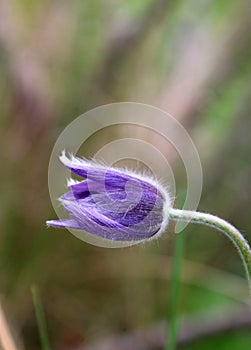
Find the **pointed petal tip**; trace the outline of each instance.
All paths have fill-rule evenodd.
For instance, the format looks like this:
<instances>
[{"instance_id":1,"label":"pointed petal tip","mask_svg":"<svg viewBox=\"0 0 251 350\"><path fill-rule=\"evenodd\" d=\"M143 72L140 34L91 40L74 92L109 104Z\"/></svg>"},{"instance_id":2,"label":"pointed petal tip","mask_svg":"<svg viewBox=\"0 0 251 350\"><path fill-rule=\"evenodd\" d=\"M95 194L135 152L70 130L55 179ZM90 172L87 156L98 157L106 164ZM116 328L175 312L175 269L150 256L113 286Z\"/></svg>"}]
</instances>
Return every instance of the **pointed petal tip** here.
<instances>
[{"instance_id":1,"label":"pointed petal tip","mask_svg":"<svg viewBox=\"0 0 251 350\"><path fill-rule=\"evenodd\" d=\"M76 229L82 229L82 228L76 220L72 219L64 219L60 220L47 220L46 223L47 227L63 228Z\"/></svg>"},{"instance_id":2,"label":"pointed petal tip","mask_svg":"<svg viewBox=\"0 0 251 350\"><path fill-rule=\"evenodd\" d=\"M85 166L91 162L89 160L88 162L85 158L81 158L76 156L72 153L69 153L69 151L67 156L67 154L65 149L64 149L59 157L59 159L66 167L71 168L77 167L80 166Z\"/></svg>"},{"instance_id":3,"label":"pointed petal tip","mask_svg":"<svg viewBox=\"0 0 251 350\"><path fill-rule=\"evenodd\" d=\"M59 159L65 166L70 165L71 161L72 160L68 158L66 154L66 150L64 149L59 157Z\"/></svg>"},{"instance_id":4,"label":"pointed petal tip","mask_svg":"<svg viewBox=\"0 0 251 350\"><path fill-rule=\"evenodd\" d=\"M60 220L47 220L46 223L47 228L53 226L57 226L58 225L58 221Z\"/></svg>"},{"instance_id":5,"label":"pointed petal tip","mask_svg":"<svg viewBox=\"0 0 251 350\"><path fill-rule=\"evenodd\" d=\"M80 183L81 181L73 179L74 178L68 178L67 181L67 186L68 188L74 185L76 185Z\"/></svg>"}]
</instances>

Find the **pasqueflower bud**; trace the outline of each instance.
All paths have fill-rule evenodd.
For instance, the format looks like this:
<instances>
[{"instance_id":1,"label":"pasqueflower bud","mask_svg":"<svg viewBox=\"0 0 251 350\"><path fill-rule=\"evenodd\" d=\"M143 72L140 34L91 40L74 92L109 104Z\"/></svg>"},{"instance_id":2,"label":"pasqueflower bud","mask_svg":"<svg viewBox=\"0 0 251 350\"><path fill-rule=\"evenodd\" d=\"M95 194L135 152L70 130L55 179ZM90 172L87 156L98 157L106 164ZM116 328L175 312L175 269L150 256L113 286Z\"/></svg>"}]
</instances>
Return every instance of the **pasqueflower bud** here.
<instances>
[{"instance_id":1,"label":"pasqueflower bud","mask_svg":"<svg viewBox=\"0 0 251 350\"><path fill-rule=\"evenodd\" d=\"M130 171L102 165L94 161L90 161L72 156L68 158L64 151L60 157L61 162L73 173L85 179L81 181L72 180L68 181L68 187L69 191L60 197L60 199L66 211L70 214L70 218L66 219L53 220L47 221L47 225L57 227L62 227L83 230L95 235L108 239L118 241L144 241L159 237L165 230L168 224L168 213L171 207L171 202L170 197L165 188L156 180L148 176L138 174Z\"/></svg>"}]
</instances>

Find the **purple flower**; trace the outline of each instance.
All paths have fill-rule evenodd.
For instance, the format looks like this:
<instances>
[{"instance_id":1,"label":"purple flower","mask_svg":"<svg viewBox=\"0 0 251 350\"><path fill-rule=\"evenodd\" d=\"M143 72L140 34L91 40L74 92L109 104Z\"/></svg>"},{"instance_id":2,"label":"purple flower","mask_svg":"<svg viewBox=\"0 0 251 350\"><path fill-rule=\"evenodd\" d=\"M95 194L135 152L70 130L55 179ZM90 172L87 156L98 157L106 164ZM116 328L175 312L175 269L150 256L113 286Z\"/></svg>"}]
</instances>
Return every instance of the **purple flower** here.
<instances>
[{"instance_id":1,"label":"purple flower","mask_svg":"<svg viewBox=\"0 0 251 350\"><path fill-rule=\"evenodd\" d=\"M107 239L119 241L144 241L158 237L166 228L168 223L168 214L170 207L170 199L168 194L164 188L156 181L150 177L137 174L130 171L105 166L93 161L89 161L72 156L68 158L64 151L60 157L61 162L73 173L83 178L83 182L70 179L67 184L69 191L59 198L62 204L71 217L67 219L59 220L51 220L47 221L47 225L57 227L62 227L83 230L93 234Z\"/></svg>"}]
</instances>

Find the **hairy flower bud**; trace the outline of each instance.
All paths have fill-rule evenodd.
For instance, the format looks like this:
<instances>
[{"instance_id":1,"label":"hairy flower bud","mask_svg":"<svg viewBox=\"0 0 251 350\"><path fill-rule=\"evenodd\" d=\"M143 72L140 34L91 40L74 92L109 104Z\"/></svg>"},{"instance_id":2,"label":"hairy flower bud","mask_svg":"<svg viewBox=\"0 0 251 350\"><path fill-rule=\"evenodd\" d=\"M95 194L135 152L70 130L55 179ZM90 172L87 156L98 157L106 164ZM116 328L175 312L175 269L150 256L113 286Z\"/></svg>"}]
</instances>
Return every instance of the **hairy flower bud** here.
<instances>
[{"instance_id":1,"label":"hairy flower bud","mask_svg":"<svg viewBox=\"0 0 251 350\"><path fill-rule=\"evenodd\" d=\"M156 180L148 176L138 174L130 171L102 165L94 161L90 161L72 156L68 158L64 151L60 157L61 162L73 173L83 178L83 181L69 180L68 185L69 191L59 198L62 204L71 217L67 219L53 220L46 221L48 226L61 227L83 230L98 236L108 239L118 241L144 241L159 237L165 230L168 224L168 214L171 207L171 201L169 195L164 187Z\"/></svg>"}]
</instances>

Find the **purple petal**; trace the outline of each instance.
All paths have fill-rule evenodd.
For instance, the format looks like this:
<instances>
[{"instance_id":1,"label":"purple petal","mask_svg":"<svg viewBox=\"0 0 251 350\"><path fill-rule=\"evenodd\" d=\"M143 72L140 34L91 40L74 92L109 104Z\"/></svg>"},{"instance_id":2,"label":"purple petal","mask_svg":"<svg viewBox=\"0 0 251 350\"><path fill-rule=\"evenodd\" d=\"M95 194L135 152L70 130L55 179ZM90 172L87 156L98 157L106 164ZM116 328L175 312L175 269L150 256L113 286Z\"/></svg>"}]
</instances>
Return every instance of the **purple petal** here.
<instances>
[{"instance_id":1,"label":"purple petal","mask_svg":"<svg viewBox=\"0 0 251 350\"><path fill-rule=\"evenodd\" d=\"M71 191L71 192L76 200L81 199L83 199L89 196L90 194L90 193L87 180L80 182L76 184L68 186Z\"/></svg>"},{"instance_id":2,"label":"purple petal","mask_svg":"<svg viewBox=\"0 0 251 350\"><path fill-rule=\"evenodd\" d=\"M138 191L139 186L146 191L146 190L151 192L156 193L157 191L156 187L149 182L143 180L135 175L128 174L118 169L109 169L94 162L88 161L74 157L70 159L66 157L64 152L60 158L60 159L63 164L72 172L77 175L87 179L95 181L97 183L103 184L103 188L107 190L114 189L125 190L125 184L129 181L131 186L136 186Z\"/></svg>"},{"instance_id":3,"label":"purple petal","mask_svg":"<svg viewBox=\"0 0 251 350\"><path fill-rule=\"evenodd\" d=\"M129 227L137 225L141 230L147 230L147 227L159 225L160 226L163 219L163 199L149 192L144 192L142 196L139 201L132 201L134 193L129 196L129 200L112 200L108 201L106 197L102 194L95 194L87 198L79 203L84 211L86 207L91 207L94 213L99 213L125 226Z\"/></svg>"},{"instance_id":4,"label":"purple petal","mask_svg":"<svg viewBox=\"0 0 251 350\"><path fill-rule=\"evenodd\" d=\"M92 206L87 206L84 208L80 206L79 202L74 202L62 201L65 208L74 218L78 222L81 229L101 237L113 240L124 241L131 241L140 240L144 239L149 238L158 232L160 228L158 225L158 227L148 226L146 231L142 231L133 227L127 227L117 222L112 220L98 212L94 211Z\"/></svg>"},{"instance_id":5,"label":"purple petal","mask_svg":"<svg viewBox=\"0 0 251 350\"><path fill-rule=\"evenodd\" d=\"M63 220L50 220L46 221L46 224L49 226L59 227L63 227L75 229L81 229L81 227L79 223L76 220L72 219L65 219Z\"/></svg>"}]
</instances>

